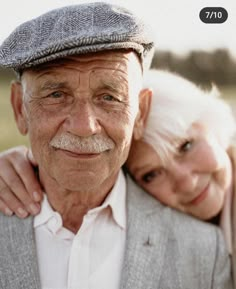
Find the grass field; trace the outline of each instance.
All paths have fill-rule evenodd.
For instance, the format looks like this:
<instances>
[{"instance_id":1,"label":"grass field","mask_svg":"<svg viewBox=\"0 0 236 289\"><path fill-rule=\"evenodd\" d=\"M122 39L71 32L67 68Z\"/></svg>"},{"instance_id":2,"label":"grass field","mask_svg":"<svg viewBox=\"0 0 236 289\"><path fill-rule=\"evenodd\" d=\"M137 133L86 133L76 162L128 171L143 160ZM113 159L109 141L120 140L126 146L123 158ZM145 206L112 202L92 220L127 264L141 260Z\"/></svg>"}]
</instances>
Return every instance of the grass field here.
<instances>
[{"instance_id":1,"label":"grass field","mask_svg":"<svg viewBox=\"0 0 236 289\"><path fill-rule=\"evenodd\" d=\"M6 81L0 81L0 136L1 134L0 141L0 151L11 147L15 145L25 144L28 145L28 141L26 137L21 136L17 129L11 108L9 94L10 96L9 86L10 88L10 82ZM225 87L220 89L224 98L229 101L233 108L235 112L236 117L236 86L234 87Z\"/></svg>"}]
</instances>

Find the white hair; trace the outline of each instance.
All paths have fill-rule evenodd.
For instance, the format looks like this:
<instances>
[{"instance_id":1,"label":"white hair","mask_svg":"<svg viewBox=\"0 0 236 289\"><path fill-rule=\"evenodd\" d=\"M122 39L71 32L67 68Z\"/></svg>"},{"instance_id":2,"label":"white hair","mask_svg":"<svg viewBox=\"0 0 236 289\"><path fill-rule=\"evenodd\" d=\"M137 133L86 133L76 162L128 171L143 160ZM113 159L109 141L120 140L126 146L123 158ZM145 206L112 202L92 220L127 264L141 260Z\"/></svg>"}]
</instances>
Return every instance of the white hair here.
<instances>
[{"instance_id":1,"label":"white hair","mask_svg":"<svg viewBox=\"0 0 236 289\"><path fill-rule=\"evenodd\" d=\"M211 91L205 91L190 81L174 73L161 70L151 70L145 74L144 87L152 88L153 92L152 102L143 138L147 142L157 151L161 159L164 161L169 152L175 150L179 141L187 137L187 131L194 122L205 126L216 136L222 146L226 149L228 148L236 130L236 125L232 110L229 104L220 98L218 89L213 85Z\"/></svg>"}]
</instances>

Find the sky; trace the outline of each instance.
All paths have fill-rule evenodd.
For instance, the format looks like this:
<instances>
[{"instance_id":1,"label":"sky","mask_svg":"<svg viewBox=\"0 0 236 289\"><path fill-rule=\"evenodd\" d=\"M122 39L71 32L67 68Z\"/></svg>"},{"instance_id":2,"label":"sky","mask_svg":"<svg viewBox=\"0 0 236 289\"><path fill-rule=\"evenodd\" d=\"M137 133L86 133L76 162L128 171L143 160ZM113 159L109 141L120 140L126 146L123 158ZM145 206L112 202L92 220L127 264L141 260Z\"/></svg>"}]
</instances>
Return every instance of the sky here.
<instances>
[{"instance_id":1,"label":"sky","mask_svg":"<svg viewBox=\"0 0 236 289\"><path fill-rule=\"evenodd\" d=\"M233 33L236 29L236 0L144 0L110 0L109 2L124 6L132 10L146 21L152 28L154 35L157 49L162 50L168 50L177 54L183 55L191 50L196 49L211 51L218 48L227 48L236 59L236 38ZM0 43L20 24L49 10L63 6L68 5L87 2L92 2L85 0L7 0L1 5L0 14ZM222 24L206 24L202 22L199 17L199 11L205 7L222 7L226 9L228 13L228 18L226 22Z\"/></svg>"}]
</instances>

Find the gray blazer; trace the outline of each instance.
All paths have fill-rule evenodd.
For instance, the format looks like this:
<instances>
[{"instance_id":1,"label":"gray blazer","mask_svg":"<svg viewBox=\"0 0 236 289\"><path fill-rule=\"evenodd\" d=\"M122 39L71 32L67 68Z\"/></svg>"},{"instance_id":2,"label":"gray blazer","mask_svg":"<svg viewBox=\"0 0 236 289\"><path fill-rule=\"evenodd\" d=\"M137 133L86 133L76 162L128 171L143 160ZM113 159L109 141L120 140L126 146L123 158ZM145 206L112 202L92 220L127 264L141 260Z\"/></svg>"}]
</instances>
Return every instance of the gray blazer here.
<instances>
[{"instance_id":1,"label":"gray blazer","mask_svg":"<svg viewBox=\"0 0 236 289\"><path fill-rule=\"evenodd\" d=\"M128 222L127 245L120 289L127 289L196 289L214 289L218 288L225 289L232 288L230 273L230 265L220 231L214 226L201 222L162 205L142 190L127 177L127 192ZM0 214L0 289L40 289L40 285L33 227L31 217L25 220L21 220L15 217L6 217Z\"/></svg>"}]
</instances>

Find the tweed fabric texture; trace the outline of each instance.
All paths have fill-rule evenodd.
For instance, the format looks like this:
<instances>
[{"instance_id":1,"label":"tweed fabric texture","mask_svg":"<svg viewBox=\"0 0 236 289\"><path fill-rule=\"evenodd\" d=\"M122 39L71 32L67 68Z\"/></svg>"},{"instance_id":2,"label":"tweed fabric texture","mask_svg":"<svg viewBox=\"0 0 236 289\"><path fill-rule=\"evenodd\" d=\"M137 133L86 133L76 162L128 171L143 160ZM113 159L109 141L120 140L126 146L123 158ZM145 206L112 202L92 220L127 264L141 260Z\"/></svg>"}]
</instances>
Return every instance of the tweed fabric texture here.
<instances>
[{"instance_id":1,"label":"tweed fabric texture","mask_svg":"<svg viewBox=\"0 0 236 289\"><path fill-rule=\"evenodd\" d=\"M128 10L119 6L103 2L95 2L95 3L72 5L53 10L42 15L32 20L26 22L17 27L3 43L0 47L0 66L12 68L17 71L59 58L77 54L83 54L116 49L132 49L140 56L144 68L149 67L153 56L154 44L151 31L145 23Z\"/></svg>"},{"instance_id":2,"label":"tweed fabric texture","mask_svg":"<svg viewBox=\"0 0 236 289\"><path fill-rule=\"evenodd\" d=\"M233 288L230 265L230 261L221 230L217 227L209 223L204 222L163 205L145 192L127 176L127 198L128 226L126 252L124 262L123 273L121 283L121 289L207 289L236 289L236 284Z\"/></svg>"}]
</instances>

